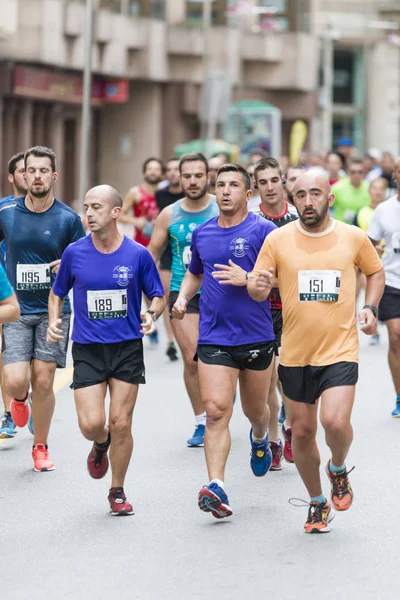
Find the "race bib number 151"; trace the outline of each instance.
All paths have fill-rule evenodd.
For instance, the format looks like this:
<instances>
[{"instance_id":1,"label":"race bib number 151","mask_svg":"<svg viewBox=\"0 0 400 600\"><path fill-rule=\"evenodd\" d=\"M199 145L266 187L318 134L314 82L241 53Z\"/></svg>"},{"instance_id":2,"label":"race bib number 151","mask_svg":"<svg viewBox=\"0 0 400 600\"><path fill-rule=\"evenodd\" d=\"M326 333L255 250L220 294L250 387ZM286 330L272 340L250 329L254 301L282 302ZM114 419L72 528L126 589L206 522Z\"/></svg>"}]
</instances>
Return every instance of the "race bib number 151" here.
<instances>
[{"instance_id":1,"label":"race bib number 151","mask_svg":"<svg viewBox=\"0 0 400 600\"><path fill-rule=\"evenodd\" d=\"M341 275L341 271L331 270L310 271L300 270L298 273L299 302L314 302L318 301L329 302L337 302L339 297Z\"/></svg>"}]
</instances>

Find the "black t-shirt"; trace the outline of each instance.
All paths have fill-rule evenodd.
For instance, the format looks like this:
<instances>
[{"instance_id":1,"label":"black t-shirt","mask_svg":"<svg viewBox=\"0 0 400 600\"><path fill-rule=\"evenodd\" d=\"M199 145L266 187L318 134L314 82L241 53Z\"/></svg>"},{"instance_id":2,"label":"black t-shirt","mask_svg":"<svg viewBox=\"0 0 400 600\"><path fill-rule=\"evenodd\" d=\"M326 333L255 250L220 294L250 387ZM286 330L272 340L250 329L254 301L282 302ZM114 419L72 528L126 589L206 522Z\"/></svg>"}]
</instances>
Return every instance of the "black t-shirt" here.
<instances>
[{"instance_id":1,"label":"black t-shirt","mask_svg":"<svg viewBox=\"0 0 400 600\"><path fill-rule=\"evenodd\" d=\"M157 190L155 196L157 205L160 211L161 211L168 206L172 204L178 200L184 197L183 191L176 194L170 192L169 187L163 189Z\"/></svg>"}]
</instances>

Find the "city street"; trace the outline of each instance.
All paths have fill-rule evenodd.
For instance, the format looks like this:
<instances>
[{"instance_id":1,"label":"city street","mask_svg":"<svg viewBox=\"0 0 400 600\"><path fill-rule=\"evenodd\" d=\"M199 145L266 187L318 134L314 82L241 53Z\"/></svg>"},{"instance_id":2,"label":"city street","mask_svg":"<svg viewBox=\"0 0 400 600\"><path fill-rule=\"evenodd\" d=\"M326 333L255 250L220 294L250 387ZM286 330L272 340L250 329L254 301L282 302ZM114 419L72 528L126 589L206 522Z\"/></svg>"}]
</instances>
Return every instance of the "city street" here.
<instances>
[{"instance_id":1,"label":"city street","mask_svg":"<svg viewBox=\"0 0 400 600\"><path fill-rule=\"evenodd\" d=\"M147 385L141 388L134 418L135 449L125 488L137 514L124 518L112 518L108 513L109 474L103 481L91 480L86 469L86 458L91 446L79 432L71 389L71 369L57 375L57 406L50 439L51 458L57 463L55 472L35 473L32 469L31 450L32 438L26 427L12 440L0 441L1 580L0 597L6 600L66 599L101 600L107 598L143 600L162 599L195 600L209 597L221 600L254 598L394 599L399 597L396 581L400 528L397 521L399 491L400 421L390 418L395 399L386 359L387 343L384 327L379 347L368 347L368 339L362 338L361 375L354 414L355 440L347 464L356 467L350 477L356 498L350 512L335 515L330 534L317 536L302 533L308 509L293 508L288 502L289 498L308 498L294 466L285 463L282 471L270 473L263 479L255 479L249 468L249 427L237 402L232 423L232 449L225 483L234 516L221 522L197 510L197 493L207 481L203 450L186 448L186 440L193 431L193 419L182 381L182 362L170 363L164 353L164 338L155 350L146 342ZM323 464L330 457L320 433ZM324 491L330 491L324 474Z\"/></svg>"}]
</instances>

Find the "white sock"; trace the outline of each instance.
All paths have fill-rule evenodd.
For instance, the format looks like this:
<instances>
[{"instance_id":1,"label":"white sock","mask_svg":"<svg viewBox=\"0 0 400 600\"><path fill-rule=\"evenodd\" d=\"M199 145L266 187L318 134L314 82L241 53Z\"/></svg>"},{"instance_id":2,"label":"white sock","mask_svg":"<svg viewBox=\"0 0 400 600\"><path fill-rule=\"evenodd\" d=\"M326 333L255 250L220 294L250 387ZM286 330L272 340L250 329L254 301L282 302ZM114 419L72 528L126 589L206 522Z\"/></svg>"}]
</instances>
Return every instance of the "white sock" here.
<instances>
[{"instance_id":1,"label":"white sock","mask_svg":"<svg viewBox=\"0 0 400 600\"><path fill-rule=\"evenodd\" d=\"M199 415L195 415L195 418L196 426L201 425L206 425L206 412L203 413Z\"/></svg>"},{"instance_id":2,"label":"white sock","mask_svg":"<svg viewBox=\"0 0 400 600\"><path fill-rule=\"evenodd\" d=\"M210 486L213 483L215 483L220 487L223 489L224 489L224 482L218 479L214 479L210 482Z\"/></svg>"},{"instance_id":3,"label":"white sock","mask_svg":"<svg viewBox=\"0 0 400 600\"><path fill-rule=\"evenodd\" d=\"M263 438L256 438L252 433L252 439L255 443L259 444L265 441L268 434L268 430Z\"/></svg>"}]
</instances>

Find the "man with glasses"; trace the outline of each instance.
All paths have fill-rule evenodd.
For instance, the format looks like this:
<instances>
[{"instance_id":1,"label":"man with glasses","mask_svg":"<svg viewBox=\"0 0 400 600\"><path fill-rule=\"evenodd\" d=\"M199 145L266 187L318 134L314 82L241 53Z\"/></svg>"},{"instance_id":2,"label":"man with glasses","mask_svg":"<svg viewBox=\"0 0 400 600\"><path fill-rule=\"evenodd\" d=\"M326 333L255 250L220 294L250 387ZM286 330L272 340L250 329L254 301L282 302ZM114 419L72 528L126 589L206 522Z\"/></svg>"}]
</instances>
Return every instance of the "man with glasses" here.
<instances>
[{"instance_id":1,"label":"man with glasses","mask_svg":"<svg viewBox=\"0 0 400 600\"><path fill-rule=\"evenodd\" d=\"M361 159L352 159L348 170L349 176L336 183L332 188L332 192L335 196L333 208L334 210L334 217L338 220L349 224L353 224L357 211L370 204L369 187L363 178L363 163Z\"/></svg>"}]
</instances>

